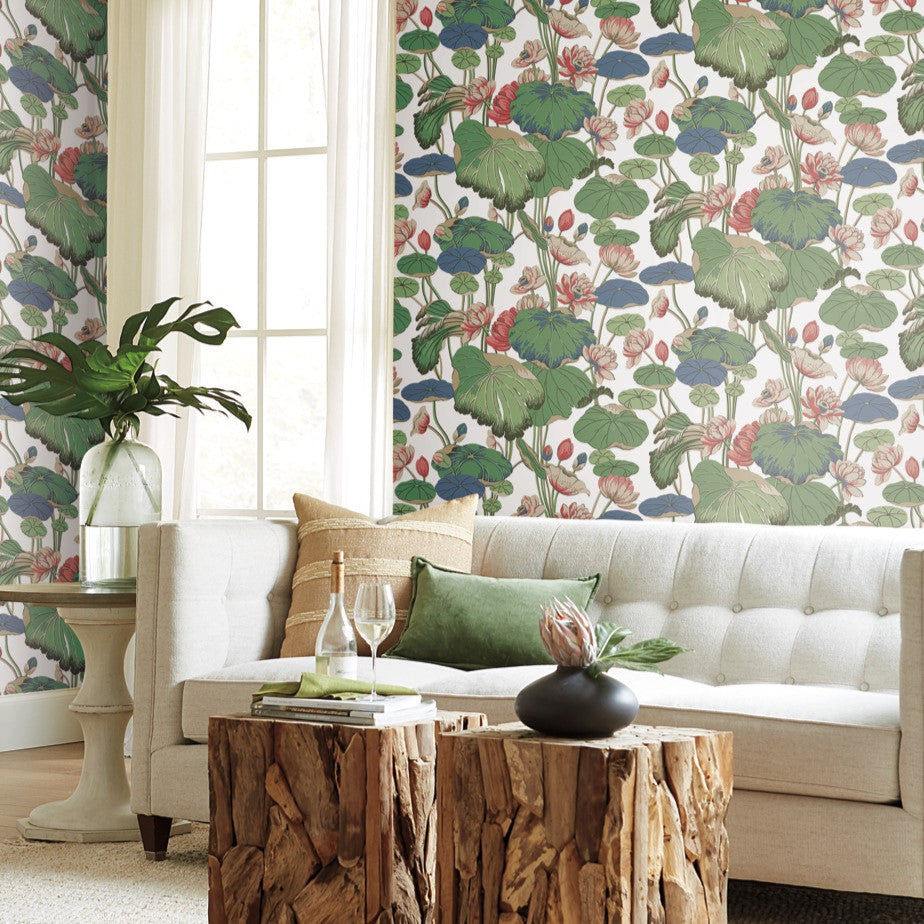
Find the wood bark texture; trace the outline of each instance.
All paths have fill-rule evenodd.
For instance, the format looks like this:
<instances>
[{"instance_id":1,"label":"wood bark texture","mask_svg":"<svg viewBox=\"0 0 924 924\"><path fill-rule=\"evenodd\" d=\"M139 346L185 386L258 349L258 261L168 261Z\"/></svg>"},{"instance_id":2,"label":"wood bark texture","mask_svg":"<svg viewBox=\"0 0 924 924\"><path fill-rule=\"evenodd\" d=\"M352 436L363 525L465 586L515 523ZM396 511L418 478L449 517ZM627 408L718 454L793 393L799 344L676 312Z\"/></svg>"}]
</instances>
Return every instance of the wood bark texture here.
<instances>
[{"instance_id":1,"label":"wood bark texture","mask_svg":"<svg viewBox=\"0 0 924 924\"><path fill-rule=\"evenodd\" d=\"M435 920L437 845L436 764L437 746L443 734L485 725L484 715L472 713L440 713L436 721L381 729L232 716L209 719L210 834L209 843L209 922L219 924L358 924L377 922L427 924Z\"/></svg>"},{"instance_id":2,"label":"wood bark texture","mask_svg":"<svg viewBox=\"0 0 924 924\"><path fill-rule=\"evenodd\" d=\"M727 916L728 841L725 819L733 784L732 735L728 732L632 726L609 738L589 741L546 738L516 723L449 734L441 739L437 786L438 824L439 923L447 924L725 924Z\"/></svg>"}]
</instances>

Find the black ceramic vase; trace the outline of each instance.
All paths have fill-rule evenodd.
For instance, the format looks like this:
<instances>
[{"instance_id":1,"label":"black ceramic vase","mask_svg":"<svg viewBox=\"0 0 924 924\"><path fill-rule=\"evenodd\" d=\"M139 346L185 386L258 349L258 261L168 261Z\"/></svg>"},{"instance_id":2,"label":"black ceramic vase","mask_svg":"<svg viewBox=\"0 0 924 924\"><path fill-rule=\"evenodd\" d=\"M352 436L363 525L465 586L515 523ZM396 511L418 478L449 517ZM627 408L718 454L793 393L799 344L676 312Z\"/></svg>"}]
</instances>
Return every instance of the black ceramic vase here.
<instances>
[{"instance_id":1,"label":"black ceramic vase","mask_svg":"<svg viewBox=\"0 0 924 924\"><path fill-rule=\"evenodd\" d=\"M607 737L633 722L638 712L638 700L630 688L616 679L605 674L593 677L581 668L558 666L554 672L544 676L523 688L516 697L514 709L521 722L539 732L556 737L591 738Z\"/></svg>"}]
</instances>

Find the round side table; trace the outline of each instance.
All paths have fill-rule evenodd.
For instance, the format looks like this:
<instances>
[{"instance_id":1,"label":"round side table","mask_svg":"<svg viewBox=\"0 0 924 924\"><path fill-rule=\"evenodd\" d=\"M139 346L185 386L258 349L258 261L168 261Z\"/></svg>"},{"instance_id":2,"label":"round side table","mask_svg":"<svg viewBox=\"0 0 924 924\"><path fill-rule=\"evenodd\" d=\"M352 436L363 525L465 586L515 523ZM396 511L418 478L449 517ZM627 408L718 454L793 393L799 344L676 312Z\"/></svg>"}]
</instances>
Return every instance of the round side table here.
<instances>
[{"instance_id":1,"label":"round side table","mask_svg":"<svg viewBox=\"0 0 924 924\"><path fill-rule=\"evenodd\" d=\"M132 697L126 685L123 666L127 645L135 629L135 592L73 584L0 585L0 602L14 602L57 608L64 621L74 630L83 647L86 661L83 682L69 708L76 714L84 734L84 756L80 779L74 792L66 800L40 805L17 824L25 839L53 841L90 842L139 840L140 835L135 815L130 808L130 791L123 753L124 733L133 710Z\"/></svg>"}]
</instances>

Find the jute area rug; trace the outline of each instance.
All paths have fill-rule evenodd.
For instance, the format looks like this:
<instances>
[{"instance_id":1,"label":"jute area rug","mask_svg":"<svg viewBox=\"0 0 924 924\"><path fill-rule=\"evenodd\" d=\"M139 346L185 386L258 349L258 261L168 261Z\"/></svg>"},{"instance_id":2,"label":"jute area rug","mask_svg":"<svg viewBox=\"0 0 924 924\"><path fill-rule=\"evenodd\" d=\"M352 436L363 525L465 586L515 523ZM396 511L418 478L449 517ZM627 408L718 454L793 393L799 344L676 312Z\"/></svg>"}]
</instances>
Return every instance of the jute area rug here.
<instances>
[{"instance_id":1,"label":"jute area rug","mask_svg":"<svg viewBox=\"0 0 924 924\"><path fill-rule=\"evenodd\" d=\"M192 833L172 838L166 862L147 862L139 844L102 844L72 845L17 842L0 844L0 880L3 896L0 906L0 924L42 924L64 920L90 924L194 924L207 921L207 882L206 871L207 825L195 825ZM924 901L789 887L732 880L729 889L729 924L924 924Z\"/></svg>"}]
</instances>

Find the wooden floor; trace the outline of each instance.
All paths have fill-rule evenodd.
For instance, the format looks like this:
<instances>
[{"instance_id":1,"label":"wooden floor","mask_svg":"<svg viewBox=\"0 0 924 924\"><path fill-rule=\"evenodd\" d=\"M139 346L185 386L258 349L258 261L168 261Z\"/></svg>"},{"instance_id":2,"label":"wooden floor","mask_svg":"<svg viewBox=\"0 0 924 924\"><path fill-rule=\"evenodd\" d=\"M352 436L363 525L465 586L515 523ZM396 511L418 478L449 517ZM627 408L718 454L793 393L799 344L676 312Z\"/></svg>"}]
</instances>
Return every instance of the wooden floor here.
<instances>
[{"instance_id":1,"label":"wooden floor","mask_svg":"<svg viewBox=\"0 0 924 924\"><path fill-rule=\"evenodd\" d=\"M79 779L83 752L82 742L43 748L0 752L0 842L18 836L16 825L18 819L26 816L37 804L66 798L76 786Z\"/></svg>"}]
</instances>

